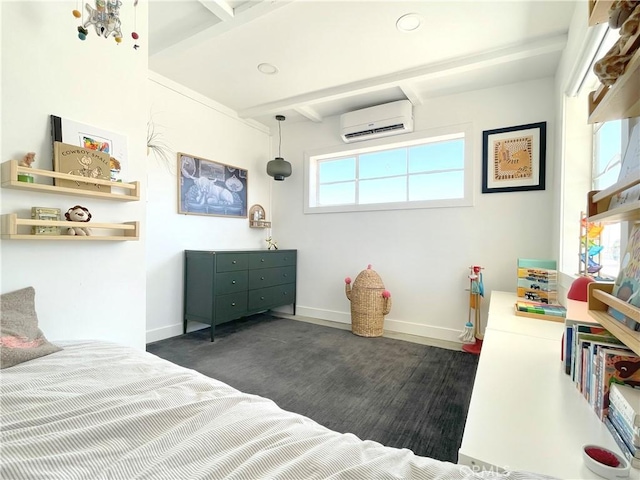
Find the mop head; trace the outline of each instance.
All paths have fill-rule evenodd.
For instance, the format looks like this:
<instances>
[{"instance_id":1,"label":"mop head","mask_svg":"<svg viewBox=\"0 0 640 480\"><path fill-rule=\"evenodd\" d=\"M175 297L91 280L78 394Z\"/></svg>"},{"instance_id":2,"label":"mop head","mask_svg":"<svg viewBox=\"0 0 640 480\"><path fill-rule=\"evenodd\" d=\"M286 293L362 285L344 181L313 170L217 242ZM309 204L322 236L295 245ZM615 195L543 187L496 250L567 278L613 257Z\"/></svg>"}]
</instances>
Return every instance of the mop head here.
<instances>
[{"instance_id":1,"label":"mop head","mask_svg":"<svg viewBox=\"0 0 640 480\"><path fill-rule=\"evenodd\" d=\"M464 343L475 343L474 327L472 323L468 322L465 324L465 328L463 332L459 335L459 339Z\"/></svg>"}]
</instances>

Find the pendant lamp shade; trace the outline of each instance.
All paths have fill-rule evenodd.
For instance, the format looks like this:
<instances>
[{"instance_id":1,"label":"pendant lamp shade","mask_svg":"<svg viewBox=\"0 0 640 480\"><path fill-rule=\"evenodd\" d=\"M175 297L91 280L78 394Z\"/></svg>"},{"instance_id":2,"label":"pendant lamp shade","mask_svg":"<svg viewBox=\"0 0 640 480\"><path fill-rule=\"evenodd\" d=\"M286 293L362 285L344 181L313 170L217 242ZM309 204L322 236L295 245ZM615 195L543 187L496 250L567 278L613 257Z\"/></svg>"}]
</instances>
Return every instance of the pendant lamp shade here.
<instances>
[{"instance_id":1,"label":"pendant lamp shade","mask_svg":"<svg viewBox=\"0 0 640 480\"><path fill-rule=\"evenodd\" d=\"M280 122L284 121L285 117L282 115L278 115L275 117L278 121L279 133L279 142L278 155L275 159L268 162L266 169L268 175L273 177L277 181L283 181L285 178L290 176L292 172L291 164L281 157L281 126Z\"/></svg>"}]
</instances>

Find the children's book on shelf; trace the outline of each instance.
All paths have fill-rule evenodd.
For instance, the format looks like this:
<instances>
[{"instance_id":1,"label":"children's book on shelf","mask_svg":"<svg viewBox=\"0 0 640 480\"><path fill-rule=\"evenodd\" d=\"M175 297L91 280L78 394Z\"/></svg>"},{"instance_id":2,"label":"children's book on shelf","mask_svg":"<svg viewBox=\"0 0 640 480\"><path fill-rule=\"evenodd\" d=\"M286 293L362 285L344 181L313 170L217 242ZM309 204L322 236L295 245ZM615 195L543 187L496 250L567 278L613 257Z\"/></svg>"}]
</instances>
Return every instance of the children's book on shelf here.
<instances>
[{"instance_id":1,"label":"children's book on shelf","mask_svg":"<svg viewBox=\"0 0 640 480\"><path fill-rule=\"evenodd\" d=\"M615 398L611 398L609 409L608 416L625 442L631 448L640 449L640 434L638 428L630 425L626 421L626 420L619 411L615 402Z\"/></svg>"},{"instance_id":2,"label":"children's book on shelf","mask_svg":"<svg viewBox=\"0 0 640 480\"><path fill-rule=\"evenodd\" d=\"M640 357L634 353L624 349L600 348L598 352L601 374L598 381L597 394L601 399L601 408L596 412L603 420L608 413L610 401L610 389L613 384L636 386L640 386Z\"/></svg>"},{"instance_id":3,"label":"children's book on shelf","mask_svg":"<svg viewBox=\"0 0 640 480\"><path fill-rule=\"evenodd\" d=\"M610 401L615 402L618 411L628 424L634 428L636 433L640 434L640 379L639 379L636 386L614 384L611 389L610 396Z\"/></svg>"},{"instance_id":4,"label":"children's book on shelf","mask_svg":"<svg viewBox=\"0 0 640 480\"><path fill-rule=\"evenodd\" d=\"M632 229L624 256L621 259L621 265L619 274L614 283L612 294L618 298L633 306L640 308L640 224L635 224ZM613 318L622 323L632 330L636 331L640 331L640 322L635 319L628 316L616 309L609 307L608 312Z\"/></svg>"},{"instance_id":5,"label":"children's book on shelf","mask_svg":"<svg viewBox=\"0 0 640 480\"><path fill-rule=\"evenodd\" d=\"M519 258L517 262L517 296L524 299L524 300L548 304L557 304L557 263L553 260L548 260L526 259Z\"/></svg>"},{"instance_id":6,"label":"children's book on shelf","mask_svg":"<svg viewBox=\"0 0 640 480\"><path fill-rule=\"evenodd\" d=\"M574 341L574 331L577 332L580 324L586 329L588 328L590 333L592 331L601 333L607 331L597 323L593 322L586 322L569 318L565 318L565 331L563 337L563 342L561 358L564 362L565 366L565 373L568 375L572 375L572 366L574 358L571 357L576 355L573 347Z\"/></svg>"},{"instance_id":7,"label":"children's book on shelf","mask_svg":"<svg viewBox=\"0 0 640 480\"><path fill-rule=\"evenodd\" d=\"M619 182L630 178L637 177L640 173L640 123L636 124L630 136L628 144L622 160L618 180ZM640 184L637 184L612 196L610 201L609 210L631 202L636 202L640 200Z\"/></svg>"},{"instance_id":8,"label":"children's book on shelf","mask_svg":"<svg viewBox=\"0 0 640 480\"><path fill-rule=\"evenodd\" d=\"M636 457L626 444L622 438L609 418L605 418L604 423L607 428L611 434L614 440L622 452L633 468L640 468L640 457Z\"/></svg>"},{"instance_id":9,"label":"children's book on shelf","mask_svg":"<svg viewBox=\"0 0 640 480\"><path fill-rule=\"evenodd\" d=\"M110 180L110 156L105 153L56 141L54 143L54 171L72 175L78 176L78 180L71 180L54 178L54 185L62 187L100 191L108 193L112 191L110 186L100 185L91 182L92 179Z\"/></svg>"}]
</instances>

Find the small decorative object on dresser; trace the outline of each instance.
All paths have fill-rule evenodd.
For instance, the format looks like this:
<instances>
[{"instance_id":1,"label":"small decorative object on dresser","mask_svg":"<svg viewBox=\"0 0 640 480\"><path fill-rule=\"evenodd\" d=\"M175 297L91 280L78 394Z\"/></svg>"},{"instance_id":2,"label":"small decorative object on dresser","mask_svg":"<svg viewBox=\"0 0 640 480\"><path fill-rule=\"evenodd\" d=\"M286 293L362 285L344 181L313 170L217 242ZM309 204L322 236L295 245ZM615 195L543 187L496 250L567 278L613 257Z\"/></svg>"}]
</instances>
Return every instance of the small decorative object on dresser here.
<instances>
[{"instance_id":1,"label":"small decorative object on dresser","mask_svg":"<svg viewBox=\"0 0 640 480\"><path fill-rule=\"evenodd\" d=\"M66 221L77 222L89 222L92 216L87 208L79 205L76 205L68 210L65 214ZM67 235L89 236L92 234L91 229L86 227L82 227L72 226L67 231Z\"/></svg>"},{"instance_id":2,"label":"small decorative object on dresser","mask_svg":"<svg viewBox=\"0 0 640 480\"><path fill-rule=\"evenodd\" d=\"M249 210L249 224L250 228L271 228L271 222L266 221L266 214L264 208L258 204L254 204Z\"/></svg>"}]
</instances>

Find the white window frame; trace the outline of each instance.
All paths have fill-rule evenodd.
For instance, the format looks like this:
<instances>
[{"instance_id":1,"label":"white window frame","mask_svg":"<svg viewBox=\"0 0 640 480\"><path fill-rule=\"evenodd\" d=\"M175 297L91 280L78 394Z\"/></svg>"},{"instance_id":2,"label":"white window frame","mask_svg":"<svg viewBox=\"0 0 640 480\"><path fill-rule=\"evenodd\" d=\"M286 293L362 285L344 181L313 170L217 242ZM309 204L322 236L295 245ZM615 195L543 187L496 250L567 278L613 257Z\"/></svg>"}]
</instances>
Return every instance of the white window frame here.
<instances>
[{"instance_id":1,"label":"white window frame","mask_svg":"<svg viewBox=\"0 0 640 480\"><path fill-rule=\"evenodd\" d=\"M378 139L314 150L304 152L304 214L354 212L365 211L421 209L421 208L466 207L473 206L473 183L474 179L473 144L473 127L471 123L461 124L424 130L392 137ZM425 143L425 139L434 142L457 139L463 133L464 143L464 177L463 198L405 202L319 206L315 205L318 168L318 161L325 159L379 151L381 150L408 147Z\"/></svg>"}]
</instances>

